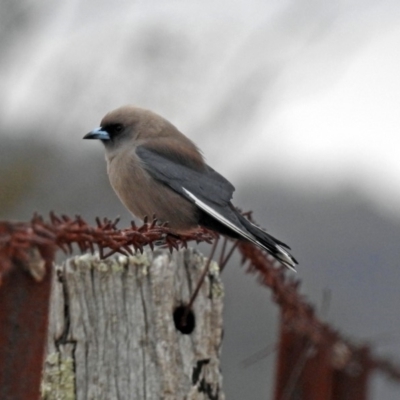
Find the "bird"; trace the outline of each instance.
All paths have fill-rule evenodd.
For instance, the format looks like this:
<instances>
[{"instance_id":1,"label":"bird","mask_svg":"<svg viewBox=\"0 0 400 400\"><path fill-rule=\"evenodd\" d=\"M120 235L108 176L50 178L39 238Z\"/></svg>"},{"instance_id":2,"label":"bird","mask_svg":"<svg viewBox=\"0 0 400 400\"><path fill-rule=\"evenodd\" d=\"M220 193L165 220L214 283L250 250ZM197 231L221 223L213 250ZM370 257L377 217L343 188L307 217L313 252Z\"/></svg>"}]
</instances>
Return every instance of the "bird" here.
<instances>
[{"instance_id":1,"label":"bird","mask_svg":"<svg viewBox=\"0 0 400 400\"><path fill-rule=\"evenodd\" d=\"M208 165L198 147L171 123L159 115L149 110L127 104L106 114L101 121L100 126L87 133L82 139L98 139L104 144L109 179L112 187L123 204L133 215L143 220L147 216L155 216L161 223L166 222L172 231L184 233L200 226L231 238L250 242L269 253L283 265L294 271L297 261L289 252L290 247L277 239L244 217L231 202L235 187L225 178Z\"/></svg>"}]
</instances>

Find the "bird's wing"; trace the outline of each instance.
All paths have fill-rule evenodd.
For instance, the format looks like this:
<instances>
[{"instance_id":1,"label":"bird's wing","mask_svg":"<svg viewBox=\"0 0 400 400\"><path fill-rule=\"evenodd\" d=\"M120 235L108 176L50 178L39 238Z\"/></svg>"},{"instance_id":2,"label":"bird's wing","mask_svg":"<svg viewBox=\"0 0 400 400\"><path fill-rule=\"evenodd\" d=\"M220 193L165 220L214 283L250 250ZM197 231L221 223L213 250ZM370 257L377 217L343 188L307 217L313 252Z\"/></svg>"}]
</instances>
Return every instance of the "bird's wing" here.
<instances>
[{"instance_id":1,"label":"bird's wing","mask_svg":"<svg viewBox=\"0 0 400 400\"><path fill-rule=\"evenodd\" d=\"M215 205L224 207L229 204L235 189L231 183L210 167L206 165L203 170L198 170L163 155L142 145L136 149L136 153L139 157L145 170L156 179L162 182L192 202L194 202L193 196L211 206ZM194 195L189 195L188 192Z\"/></svg>"},{"instance_id":2,"label":"bird's wing","mask_svg":"<svg viewBox=\"0 0 400 400\"><path fill-rule=\"evenodd\" d=\"M180 194L209 216L203 219L204 226L221 232L225 230L229 232L231 237L236 235L254 242L254 237L244 229L243 225L240 221L236 211L230 202L235 189L233 185L221 175L206 164L203 170L197 170L165 155L143 146L139 146L136 150L144 168L151 176L169 187Z\"/></svg>"},{"instance_id":3,"label":"bird's wing","mask_svg":"<svg viewBox=\"0 0 400 400\"><path fill-rule=\"evenodd\" d=\"M144 168L151 176L169 187L193 203L208 216L203 222L207 221L205 226L223 233L228 229L230 236L245 239L265 249L293 271L297 261L283 248L287 246L247 220L234 208L230 201L234 190L233 185L210 167L206 165L204 170L200 171L144 146L139 146L136 150Z\"/></svg>"}]
</instances>

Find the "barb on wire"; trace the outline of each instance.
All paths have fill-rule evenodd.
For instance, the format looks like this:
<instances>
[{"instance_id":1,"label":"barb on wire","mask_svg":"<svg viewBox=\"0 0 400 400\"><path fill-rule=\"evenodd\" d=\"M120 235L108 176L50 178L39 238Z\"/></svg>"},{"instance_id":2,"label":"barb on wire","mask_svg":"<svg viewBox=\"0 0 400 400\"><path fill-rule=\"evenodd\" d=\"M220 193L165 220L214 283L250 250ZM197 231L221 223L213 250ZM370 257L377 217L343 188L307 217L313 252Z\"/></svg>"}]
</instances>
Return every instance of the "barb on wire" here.
<instances>
[{"instance_id":1,"label":"barb on wire","mask_svg":"<svg viewBox=\"0 0 400 400\"><path fill-rule=\"evenodd\" d=\"M54 253L58 248L65 253L72 253L73 245L77 246L81 252L93 252L97 249L101 257L105 258L117 253L128 255L133 254L133 250L143 252L144 246L148 245L153 249L155 244L161 244L171 250L187 246L187 242L191 241L211 243L216 234L201 228L186 234L176 234L165 224L159 225L154 217L151 222L146 218L143 224L139 227L133 222L129 228L119 230L117 226L119 219L113 220L96 218L96 226L90 226L80 215L73 218L63 215L59 216L52 212L49 221L45 221L43 217L35 214L29 223L0 221L0 280L11 269L12 265L27 265L31 257L29 249L36 248L42 253L50 251Z\"/></svg>"}]
</instances>

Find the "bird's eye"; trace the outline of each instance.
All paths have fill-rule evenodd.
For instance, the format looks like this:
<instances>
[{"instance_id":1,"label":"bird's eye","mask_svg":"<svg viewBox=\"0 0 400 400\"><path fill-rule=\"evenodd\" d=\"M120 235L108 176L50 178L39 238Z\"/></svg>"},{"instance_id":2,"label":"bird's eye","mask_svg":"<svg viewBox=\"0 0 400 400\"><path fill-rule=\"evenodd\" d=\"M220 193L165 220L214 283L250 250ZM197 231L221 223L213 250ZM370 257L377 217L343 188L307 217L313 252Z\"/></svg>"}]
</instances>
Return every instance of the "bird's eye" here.
<instances>
[{"instance_id":1,"label":"bird's eye","mask_svg":"<svg viewBox=\"0 0 400 400\"><path fill-rule=\"evenodd\" d=\"M113 128L114 128L114 132L117 133L118 133L122 132L123 128L123 125L121 124L115 124Z\"/></svg>"}]
</instances>

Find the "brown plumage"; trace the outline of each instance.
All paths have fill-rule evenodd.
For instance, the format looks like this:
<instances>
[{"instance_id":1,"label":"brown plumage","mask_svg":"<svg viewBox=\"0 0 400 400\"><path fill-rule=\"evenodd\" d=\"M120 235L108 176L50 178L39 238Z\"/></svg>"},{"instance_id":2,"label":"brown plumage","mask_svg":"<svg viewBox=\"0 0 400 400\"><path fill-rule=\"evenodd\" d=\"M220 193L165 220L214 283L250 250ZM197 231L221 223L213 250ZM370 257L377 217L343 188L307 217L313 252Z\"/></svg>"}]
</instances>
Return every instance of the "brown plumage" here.
<instances>
[{"instance_id":1,"label":"brown plumage","mask_svg":"<svg viewBox=\"0 0 400 400\"><path fill-rule=\"evenodd\" d=\"M244 218L232 205L231 200L234 189L233 185L206 164L197 146L169 122L153 112L132 106L124 106L109 113L103 118L99 127L86 135L84 139L99 139L105 144L108 175L112 186L123 204L136 216L142 219L146 216L156 216L159 221L168 222L170 227L179 232L186 231L201 225L232 237L250 241L267 251L292 270L297 262L284 248L288 247Z\"/></svg>"}]
</instances>

